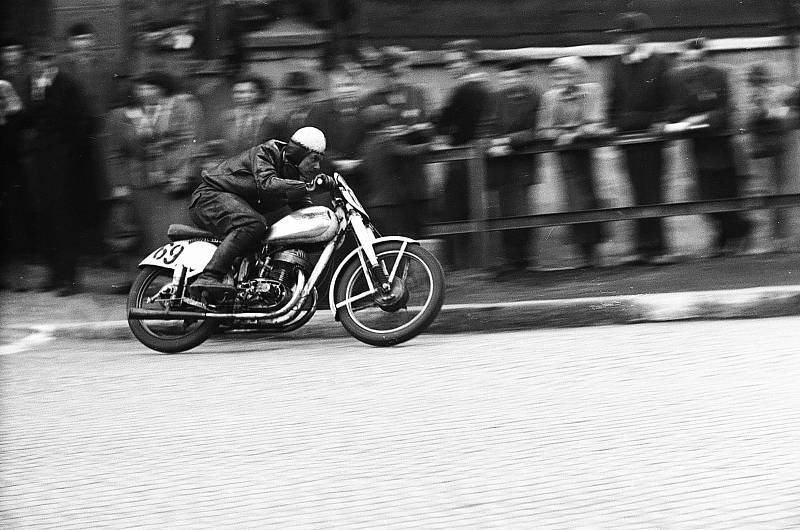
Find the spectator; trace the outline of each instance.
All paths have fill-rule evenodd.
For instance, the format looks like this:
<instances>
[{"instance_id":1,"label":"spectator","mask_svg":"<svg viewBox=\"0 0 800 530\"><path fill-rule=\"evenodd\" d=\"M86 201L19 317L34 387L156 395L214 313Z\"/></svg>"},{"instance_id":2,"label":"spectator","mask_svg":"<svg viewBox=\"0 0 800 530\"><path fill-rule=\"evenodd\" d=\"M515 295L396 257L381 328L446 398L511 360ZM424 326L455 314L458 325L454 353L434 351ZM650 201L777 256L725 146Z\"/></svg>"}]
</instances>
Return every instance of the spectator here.
<instances>
[{"instance_id":1,"label":"spectator","mask_svg":"<svg viewBox=\"0 0 800 530\"><path fill-rule=\"evenodd\" d=\"M327 139L326 157L321 162L321 171L329 175L335 171L340 172L362 200L366 197L364 171L360 160L362 143L365 137L365 126L363 121L361 100L365 89L362 83L363 73L358 65L342 60L329 75L329 97L313 104L308 117L308 124L322 131ZM354 237L347 237L336 252L340 260L359 245ZM329 193L317 193L311 196L315 204L331 206ZM318 288L319 292L325 292L329 287L330 277L326 276ZM325 297L320 297L319 307L327 307L328 301Z\"/></svg>"},{"instance_id":2,"label":"spectator","mask_svg":"<svg viewBox=\"0 0 800 530\"><path fill-rule=\"evenodd\" d=\"M788 101L792 91L790 87L777 83L768 64L758 63L750 66L747 75L750 92L748 100L747 123L751 139L751 156L755 165L758 192L765 194L781 194L788 193L789 175L790 170L788 156L791 109ZM785 209L773 209L772 220L773 250L784 251L789 249L791 233L790 219Z\"/></svg>"},{"instance_id":3,"label":"spectator","mask_svg":"<svg viewBox=\"0 0 800 530\"><path fill-rule=\"evenodd\" d=\"M19 39L9 38L0 42L0 79L8 81L11 83L16 93L20 95L24 93L26 80L29 74L28 67L26 63L25 46Z\"/></svg>"},{"instance_id":4,"label":"spectator","mask_svg":"<svg viewBox=\"0 0 800 530\"><path fill-rule=\"evenodd\" d=\"M282 99L278 104L286 109L284 113L276 118L267 118L262 129L266 132L266 138L277 139L281 141L288 141L294 132L306 125L311 108L316 101L315 96L319 89L315 82L311 73L304 71L293 71L286 74L283 79L280 87L283 93Z\"/></svg>"},{"instance_id":5,"label":"spectator","mask_svg":"<svg viewBox=\"0 0 800 530\"><path fill-rule=\"evenodd\" d=\"M200 135L204 141L211 141L219 139L219 125L224 114L234 106L232 98L232 85L236 77L232 77L232 69L222 60L201 60L190 64L188 72L190 92L197 98L203 108L203 117L200 129ZM270 83L270 96L272 96L272 87Z\"/></svg>"},{"instance_id":6,"label":"spectator","mask_svg":"<svg viewBox=\"0 0 800 530\"><path fill-rule=\"evenodd\" d=\"M660 134L668 97L666 79L669 68L668 60L663 54L656 52L648 41L648 33L652 27L651 19L643 12L623 13L616 19L614 33L618 36L617 41L624 49L623 54L611 62L611 82L608 113L608 124L620 132L639 132L648 131ZM658 142L629 145L622 148L636 206L663 203L664 142ZM662 218L636 220L636 257L631 261L635 264L662 264L668 262Z\"/></svg>"},{"instance_id":7,"label":"spectator","mask_svg":"<svg viewBox=\"0 0 800 530\"><path fill-rule=\"evenodd\" d=\"M423 88L406 81L409 69L409 49L397 46L383 48L379 67L380 77L378 89L367 95L364 102L365 107L380 105L390 108L394 127L392 135L396 144L395 153L404 155L395 157L396 171L403 176L402 190L397 190L405 202L399 206L408 210L402 217L407 221L400 233L419 238L422 234L422 227L427 219L426 188L426 178L424 161L421 155L426 152L432 136L432 126L428 120L428 108L427 97Z\"/></svg>"},{"instance_id":8,"label":"spectator","mask_svg":"<svg viewBox=\"0 0 800 530\"><path fill-rule=\"evenodd\" d=\"M275 107L270 104L272 93L272 87L268 82L258 76L242 76L235 80L231 89L234 107L223 114L221 127L222 139L225 147L226 159L260 144L268 139L262 126L267 119L275 114Z\"/></svg>"},{"instance_id":9,"label":"spectator","mask_svg":"<svg viewBox=\"0 0 800 530\"><path fill-rule=\"evenodd\" d=\"M703 131L692 139L695 166L697 170L700 198L704 200L735 198L739 196L739 186L731 137L725 134L730 125L733 108L727 71L707 61L704 39L700 38L685 42L684 64L671 71L669 77L671 100L669 112L670 119L669 132L679 132L702 126ZM718 232L713 242L713 256L742 251L750 228L748 222L740 212L722 212L710 214Z\"/></svg>"},{"instance_id":10,"label":"spectator","mask_svg":"<svg viewBox=\"0 0 800 530\"><path fill-rule=\"evenodd\" d=\"M4 98L6 109L4 118L5 122L2 126L2 157L0 167L6 177L3 184L6 195L3 201L3 209L9 231L3 231L8 246L7 250L21 253L36 250L37 235L31 222L17 222L32 218L28 173L30 165L22 157L27 143L23 140L20 112L10 112L11 98L21 103L26 94L26 85L29 72L23 43L15 39L4 39L0 45L0 78L11 85L4 90Z\"/></svg>"},{"instance_id":11,"label":"spectator","mask_svg":"<svg viewBox=\"0 0 800 530\"><path fill-rule=\"evenodd\" d=\"M585 82L588 72L588 65L581 57L569 56L554 60L550 65L554 86L544 94L538 128L543 136L554 140L555 146L564 148L558 155L567 193L569 210L576 211L598 209L599 205L594 182L594 173L591 150L584 146L572 145L599 132L602 119L600 86L596 83ZM603 240L602 225L598 223L572 224L573 239L580 247L585 267L593 267L599 264L598 246Z\"/></svg>"},{"instance_id":12,"label":"spectator","mask_svg":"<svg viewBox=\"0 0 800 530\"><path fill-rule=\"evenodd\" d=\"M537 113L539 109L539 93L526 82L523 71L527 64L525 60L513 59L503 64L499 76L499 90L495 93L496 125L495 133L501 137L492 141L496 145L518 142L520 137L527 137L536 127ZM497 192L501 218L531 214L529 193L530 187L536 180L537 158L533 157L506 156L504 157L489 157L487 164L487 186ZM499 277L524 271L529 265L529 249L533 231L529 229L505 230L501 232L502 243L505 262L498 272Z\"/></svg>"},{"instance_id":13,"label":"spectator","mask_svg":"<svg viewBox=\"0 0 800 530\"><path fill-rule=\"evenodd\" d=\"M41 228L40 235L43 239L49 272L49 277L41 288L45 291L55 290L57 296L68 296L77 292L77 255L79 211L76 205L84 202L81 196L87 192L78 156L85 149L84 144L90 128L91 113L77 82L59 68L56 53L40 50L35 57L25 96L28 100L24 118L31 131L29 150L32 163L32 193L36 200L35 212Z\"/></svg>"},{"instance_id":14,"label":"spectator","mask_svg":"<svg viewBox=\"0 0 800 530\"><path fill-rule=\"evenodd\" d=\"M22 103L20 98L9 81L0 79L0 167L3 171L2 186L0 197L0 252L4 265L9 263L13 255L17 255L24 247L24 227L31 222L31 217L26 215L23 206L26 202L25 197L25 182L21 180L22 172L20 158L20 139ZM3 282L0 287L7 288Z\"/></svg>"},{"instance_id":15,"label":"spectator","mask_svg":"<svg viewBox=\"0 0 800 530\"><path fill-rule=\"evenodd\" d=\"M116 181L125 182L130 191L135 219L139 226L141 250L148 251L164 244L169 223L189 222L187 207L187 197L193 185L196 131L201 107L191 95L178 93L176 81L166 73L154 71L137 76L133 81L133 103L112 113L110 121L113 125L113 152L119 174ZM130 286L118 285L115 290L124 291Z\"/></svg>"},{"instance_id":16,"label":"spectator","mask_svg":"<svg viewBox=\"0 0 800 530\"><path fill-rule=\"evenodd\" d=\"M408 143L406 139L406 128L398 123L397 111L386 104L376 104L364 109L364 120L368 131L362 147L364 182L362 197L374 224L383 235L397 234L406 235L417 233L421 230L420 216L408 205L414 203L418 194L417 190L412 189L400 161L405 157L418 155L420 147Z\"/></svg>"},{"instance_id":17,"label":"spectator","mask_svg":"<svg viewBox=\"0 0 800 530\"><path fill-rule=\"evenodd\" d=\"M330 97L316 103L312 106L308 118L308 123L322 131L328 140L326 159L322 164L323 171L329 173L335 169L348 178L348 183L358 190L359 178L356 162L364 135L364 127L360 116L363 87L356 71L345 65L341 65L330 73Z\"/></svg>"},{"instance_id":18,"label":"spectator","mask_svg":"<svg viewBox=\"0 0 800 530\"><path fill-rule=\"evenodd\" d=\"M102 247L102 228L106 221L105 208L100 206L100 201L109 199L111 192L111 186L107 176L106 165L106 142L107 127L105 121L114 96L114 77L104 58L97 49L97 38L95 30L89 23L81 22L71 25L67 32L68 51L60 67L78 82L88 104L91 116L89 132L83 153L79 153L80 169L86 181L85 192L82 204L76 205L81 214L80 224L81 232L85 239L83 243L84 250L100 254Z\"/></svg>"},{"instance_id":19,"label":"spectator","mask_svg":"<svg viewBox=\"0 0 800 530\"><path fill-rule=\"evenodd\" d=\"M366 31L361 0L302 0L300 4L306 4L305 8L301 10L311 22L329 31L331 37L323 55L323 65L326 70L330 70L334 68L337 57L345 55L351 60L358 60L360 56L360 47L362 39Z\"/></svg>"},{"instance_id":20,"label":"spectator","mask_svg":"<svg viewBox=\"0 0 800 530\"><path fill-rule=\"evenodd\" d=\"M454 146L470 145L478 136L485 136L489 129L489 119L491 115L491 89L487 74L478 66L477 41L470 39L449 42L445 45L445 60L448 68L457 80L457 84L448 97L436 121L438 133L448 135L450 144ZM445 180L445 199L443 215L443 221L459 221L468 219L470 215L469 198L471 193L467 160L449 163ZM468 249L469 236L459 235L449 237L446 246L446 257L449 266L455 268L467 267L470 263Z\"/></svg>"}]
</instances>

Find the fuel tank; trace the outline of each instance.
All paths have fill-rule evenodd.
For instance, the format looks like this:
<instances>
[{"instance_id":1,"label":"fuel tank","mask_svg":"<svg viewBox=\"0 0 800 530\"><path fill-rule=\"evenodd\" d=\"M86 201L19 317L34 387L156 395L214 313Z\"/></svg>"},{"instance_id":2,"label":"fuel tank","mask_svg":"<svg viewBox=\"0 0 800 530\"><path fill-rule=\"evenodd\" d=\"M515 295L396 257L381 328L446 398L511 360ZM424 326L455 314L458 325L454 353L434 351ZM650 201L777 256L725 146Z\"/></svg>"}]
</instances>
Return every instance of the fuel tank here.
<instances>
[{"instance_id":1,"label":"fuel tank","mask_svg":"<svg viewBox=\"0 0 800 530\"><path fill-rule=\"evenodd\" d=\"M339 223L337 218L333 211L323 206L311 206L293 212L274 223L267 232L267 242L281 244L327 242L334 238L337 232Z\"/></svg>"}]
</instances>

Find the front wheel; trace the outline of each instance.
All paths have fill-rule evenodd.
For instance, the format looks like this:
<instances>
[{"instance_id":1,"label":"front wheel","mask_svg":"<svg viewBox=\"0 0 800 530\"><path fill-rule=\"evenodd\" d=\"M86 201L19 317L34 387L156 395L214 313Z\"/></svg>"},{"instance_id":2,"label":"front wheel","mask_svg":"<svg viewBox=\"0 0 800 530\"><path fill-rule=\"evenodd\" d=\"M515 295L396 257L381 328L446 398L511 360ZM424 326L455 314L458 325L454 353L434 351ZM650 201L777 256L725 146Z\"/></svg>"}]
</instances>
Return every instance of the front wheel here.
<instances>
[{"instance_id":1,"label":"front wheel","mask_svg":"<svg viewBox=\"0 0 800 530\"><path fill-rule=\"evenodd\" d=\"M348 332L360 341L377 346L391 346L407 341L424 331L438 315L444 300L444 273L438 260L429 252L416 244L391 241L378 244L375 249L378 260L391 285L391 292L381 295L371 288L372 282L359 259L352 260L345 268L337 281L334 298L341 322Z\"/></svg>"},{"instance_id":2,"label":"front wheel","mask_svg":"<svg viewBox=\"0 0 800 530\"><path fill-rule=\"evenodd\" d=\"M209 319L195 318L182 320L142 320L128 319L129 327L136 338L144 345L159 352L174 353L185 351L200 345L213 334L217 327L217 322ZM149 266L145 266L137 277L131 288L127 305L128 310L134 308L164 310L171 293L169 291L172 280L172 270Z\"/></svg>"}]
</instances>

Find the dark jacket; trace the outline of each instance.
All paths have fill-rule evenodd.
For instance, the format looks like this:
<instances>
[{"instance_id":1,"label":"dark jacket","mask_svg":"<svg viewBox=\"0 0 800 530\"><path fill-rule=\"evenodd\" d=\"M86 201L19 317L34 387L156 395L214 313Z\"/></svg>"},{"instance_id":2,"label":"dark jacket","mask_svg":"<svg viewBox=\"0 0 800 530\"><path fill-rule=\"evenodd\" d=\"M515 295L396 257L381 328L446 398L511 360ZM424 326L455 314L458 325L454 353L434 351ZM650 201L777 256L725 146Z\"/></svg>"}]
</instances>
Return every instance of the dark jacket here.
<instances>
[{"instance_id":1,"label":"dark jacket","mask_svg":"<svg viewBox=\"0 0 800 530\"><path fill-rule=\"evenodd\" d=\"M733 168L736 164L729 136L724 135L730 125L733 108L729 86L728 73L725 69L708 63L698 63L681 66L670 72L670 91L671 97L668 113L670 121L677 122L694 115L707 114L707 124L711 127L692 140L698 169L720 170Z\"/></svg>"},{"instance_id":2,"label":"dark jacket","mask_svg":"<svg viewBox=\"0 0 800 530\"><path fill-rule=\"evenodd\" d=\"M361 197L368 208L386 206L410 205L426 199L424 181L424 176L417 171L409 170L408 161L419 158L420 149L424 149L424 146L410 145L401 138L395 137L384 129L368 132L362 145L362 152L360 156L362 160L363 183Z\"/></svg>"},{"instance_id":3,"label":"dark jacket","mask_svg":"<svg viewBox=\"0 0 800 530\"><path fill-rule=\"evenodd\" d=\"M111 70L102 58L94 53L89 61L81 61L76 54L69 54L59 66L62 70L76 80L85 98L93 123L93 128L98 131L102 125L102 120L111 107L113 101L119 100L115 93L115 85L114 76Z\"/></svg>"},{"instance_id":4,"label":"dark jacket","mask_svg":"<svg viewBox=\"0 0 800 530\"><path fill-rule=\"evenodd\" d=\"M252 207L260 213L272 212L286 206L295 209L313 205L303 180L297 168L285 160L283 151L286 144L277 140L271 140L246 151L223 162L213 169L202 171L202 182L193 194L192 205L200 194L211 191L231 193L242 198Z\"/></svg>"},{"instance_id":5,"label":"dark jacket","mask_svg":"<svg viewBox=\"0 0 800 530\"><path fill-rule=\"evenodd\" d=\"M327 99L317 102L312 106L308 116L306 125L317 127L324 133L328 141L326 156L333 159L353 159L357 158L360 145L363 140L365 132L359 113L360 107L358 103L354 106L352 113L343 113L334 99Z\"/></svg>"},{"instance_id":6,"label":"dark jacket","mask_svg":"<svg viewBox=\"0 0 800 530\"><path fill-rule=\"evenodd\" d=\"M668 97L668 87L667 76L670 66L666 55L654 52L647 58L639 62L626 64L623 57L614 58L611 67L611 87L609 96L608 119L609 125L624 131L646 130L654 123L665 120Z\"/></svg>"},{"instance_id":7,"label":"dark jacket","mask_svg":"<svg viewBox=\"0 0 800 530\"><path fill-rule=\"evenodd\" d=\"M85 99L77 82L66 73L59 71L53 79L51 85L46 88L42 99L35 101L31 98L32 80L29 76L26 82L24 92L20 95L23 99L26 109L23 116L24 125L31 128L35 136L30 146L32 151L50 152L55 149L62 151L72 160L76 157L76 153L80 152L89 135L91 115Z\"/></svg>"},{"instance_id":8,"label":"dark jacket","mask_svg":"<svg viewBox=\"0 0 800 530\"><path fill-rule=\"evenodd\" d=\"M481 125L489 119L492 111L491 106L491 93L486 83L479 79L468 79L457 86L449 97L436 122L438 132L451 136L452 145L462 145L472 141L481 134Z\"/></svg>"},{"instance_id":9,"label":"dark jacket","mask_svg":"<svg viewBox=\"0 0 800 530\"><path fill-rule=\"evenodd\" d=\"M494 106L496 114L495 128L494 133L499 136L511 136L513 145L515 137L521 133L527 135L531 134L535 131L540 101L539 95L535 89L525 84L520 84L497 91L494 95ZM491 188L512 184L519 186L530 186L536 181L536 159L529 157L521 158L500 157L488 159L487 176L487 185Z\"/></svg>"}]
</instances>

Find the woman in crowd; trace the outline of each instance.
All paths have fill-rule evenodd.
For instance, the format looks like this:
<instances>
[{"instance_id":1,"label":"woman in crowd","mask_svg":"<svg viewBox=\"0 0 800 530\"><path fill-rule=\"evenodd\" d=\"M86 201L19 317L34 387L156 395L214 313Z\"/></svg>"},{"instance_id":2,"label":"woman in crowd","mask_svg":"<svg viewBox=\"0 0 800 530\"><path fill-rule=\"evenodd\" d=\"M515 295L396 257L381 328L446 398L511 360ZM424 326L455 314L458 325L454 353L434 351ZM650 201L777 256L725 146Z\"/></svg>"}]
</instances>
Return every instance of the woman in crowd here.
<instances>
[{"instance_id":1,"label":"woman in crowd","mask_svg":"<svg viewBox=\"0 0 800 530\"><path fill-rule=\"evenodd\" d=\"M541 135L554 141L555 146L565 148L559 152L560 165L566 188L569 210L576 211L596 209L599 205L595 189L592 156L590 148L578 146L570 147L584 137L598 133L602 121L600 87L597 83L584 82L589 68L585 60L576 56L557 58L550 65L554 86L543 95L537 127ZM599 265L597 247L603 240L602 224L597 223L572 224L573 238L580 248L585 266L591 267Z\"/></svg>"},{"instance_id":2,"label":"woman in crowd","mask_svg":"<svg viewBox=\"0 0 800 530\"><path fill-rule=\"evenodd\" d=\"M194 180L195 147L201 107L193 96L178 92L176 80L164 72L150 72L132 79L132 96L127 106L114 110L110 119L112 131L112 166L116 173L115 183L127 187L139 233L140 251L148 251L165 243L169 223L189 223L187 199L195 184Z\"/></svg>"},{"instance_id":3,"label":"woman in crowd","mask_svg":"<svg viewBox=\"0 0 800 530\"><path fill-rule=\"evenodd\" d=\"M227 158L249 149L268 139L262 125L267 118L275 116L275 107L270 103L272 96L272 86L265 80L254 75L238 77L233 83L232 94L233 107L223 114L221 131L225 157Z\"/></svg>"}]
</instances>

